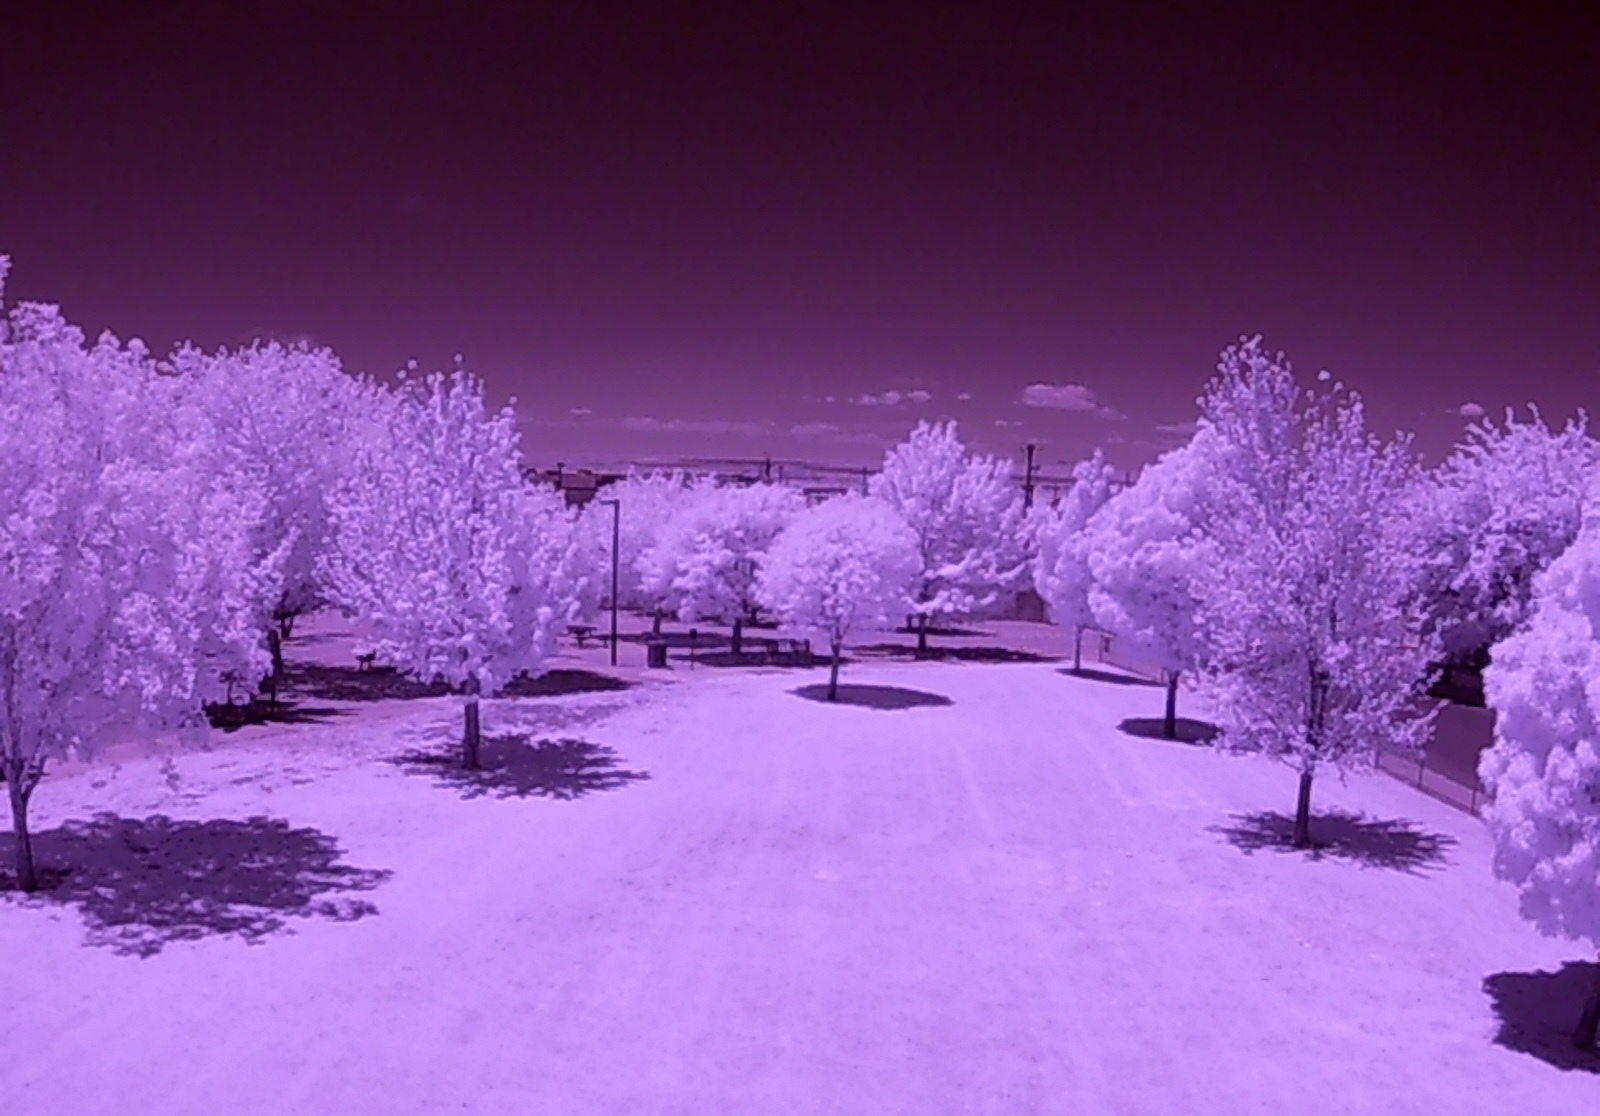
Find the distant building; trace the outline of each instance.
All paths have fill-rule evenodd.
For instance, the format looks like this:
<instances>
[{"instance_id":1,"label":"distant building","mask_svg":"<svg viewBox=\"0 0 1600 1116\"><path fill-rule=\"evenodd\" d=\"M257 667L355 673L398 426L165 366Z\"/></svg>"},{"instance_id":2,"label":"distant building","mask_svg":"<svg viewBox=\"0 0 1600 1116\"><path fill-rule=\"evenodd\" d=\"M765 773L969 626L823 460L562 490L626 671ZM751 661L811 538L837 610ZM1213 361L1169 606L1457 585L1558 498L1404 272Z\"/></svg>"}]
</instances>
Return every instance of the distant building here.
<instances>
[{"instance_id":1,"label":"distant building","mask_svg":"<svg viewBox=\"0 0 1600 1116\"><path fill-rule=\"evenodd\" d=\"M592 500L600 487L623 478L620 474L596 471L591 469L566 469L561 462L553 469L524 469L524 476L530 483L547 485L554 488L562 494L568 506L582 507Z\"/></svg>"}]
</instances>

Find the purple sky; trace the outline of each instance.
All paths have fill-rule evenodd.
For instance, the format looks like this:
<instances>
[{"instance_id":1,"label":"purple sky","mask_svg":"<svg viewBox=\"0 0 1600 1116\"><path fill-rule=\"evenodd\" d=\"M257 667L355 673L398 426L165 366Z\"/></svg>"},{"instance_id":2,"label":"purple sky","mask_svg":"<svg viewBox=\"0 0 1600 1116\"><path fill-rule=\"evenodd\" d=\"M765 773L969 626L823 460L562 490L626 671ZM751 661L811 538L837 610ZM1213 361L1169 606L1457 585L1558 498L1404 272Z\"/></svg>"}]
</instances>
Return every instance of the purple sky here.
<instances>
[{"instance_id":1,"label":"purple sky","mask_svg":"<svg viewBox=\"0 0 1600 1116\"><path fill-rule=\"evenodd\" d=\"M738 455L871 463L919 417L956 417L971 445L1009 455L1036 439L1047 467L1100 445L1125 468L1173 442L1224 343L1259 330L1309 378L1325 366L1363 394L1380 429L1411 428L1434 457L1458 435L1467 401L1497 411L1532 399L1556 419L1595 402L1600 357L1600 15L1562 17L1511 4L1494 20L1457 5L1399 5L1372 24L1276 2L1220 20L1207 5L1107 5L1105 14L1011 19L993 5L930 4L825 15L805 4L786 16L749 3L601 19L594 4L489 18L445 4L425 18L332 23L212 5L146 25L88 18L84 6L36 4L6 18L7 63L0 71L0 250L14 257L9 297L60 301L74 320L164 347L180 337L211 347L268 335L327 343L354 369L386 375L409 358L442 367L459 351L499 398L517 394L529 460Z\"/></svg>"}]
</instances>

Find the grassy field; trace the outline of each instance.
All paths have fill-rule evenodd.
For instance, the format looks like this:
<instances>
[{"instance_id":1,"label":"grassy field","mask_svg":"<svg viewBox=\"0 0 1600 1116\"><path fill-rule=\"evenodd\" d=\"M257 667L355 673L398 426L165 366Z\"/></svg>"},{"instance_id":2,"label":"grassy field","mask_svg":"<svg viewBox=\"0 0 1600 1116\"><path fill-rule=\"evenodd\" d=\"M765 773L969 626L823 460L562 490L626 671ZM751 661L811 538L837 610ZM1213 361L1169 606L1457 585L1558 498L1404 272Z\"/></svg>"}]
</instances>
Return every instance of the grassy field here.
<instances>
[{"instance_id":1,"label":"grassy field","mask_svg":"<svg viewBox=\"0 0 1600 1116\"><path fill-rule=\"evenodd\" d=\"M613 674L595 648L563 657L550 683L486 704L489 769L469 778L447 762L459 715L453 703L350 668L347 631L313 625L290 645L302 688L292 720L216 735L207 749L129 749L47 779L35 799L41 858L56 886L38 898L0 901L0 1105L8 1116L149 1113L822 1113L1413 1114L1564 1116L1594 1107L1600 1064L1564 1046L1588 970L1578 946L1541 940L1517 918L1514 894L1492 879L1480 823L1379 774L1318 783L1314 853L1283 847L1295 778L1286 768L1149 736L1162 691L1109 669L1081 679L1004 629L938 641L1027 652L915 663L893 649L857 652L841 705L813 700L821 670L643 669L641 648Z\"/></svg>"}]
</instances>

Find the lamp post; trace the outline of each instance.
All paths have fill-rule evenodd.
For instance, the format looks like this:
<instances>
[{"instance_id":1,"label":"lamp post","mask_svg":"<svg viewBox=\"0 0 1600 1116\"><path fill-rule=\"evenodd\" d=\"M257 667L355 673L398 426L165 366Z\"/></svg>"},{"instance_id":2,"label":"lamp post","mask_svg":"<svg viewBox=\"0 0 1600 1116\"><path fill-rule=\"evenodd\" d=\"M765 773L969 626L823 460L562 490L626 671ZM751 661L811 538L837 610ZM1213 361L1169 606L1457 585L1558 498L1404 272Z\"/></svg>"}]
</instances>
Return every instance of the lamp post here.
<instances>
[{"instance_id":1,"label":"lamp post","mask_svg":"<svg viewBox=\"0 0 1600 1116\"><path fill-rule=\"evenodd\" d=\"M611 587L610 666L615 667L618 662L618 616L619 570L620 508L620 498L607 498L599 502L611 506L613 513Z\"/></svg>"}]
</instances>

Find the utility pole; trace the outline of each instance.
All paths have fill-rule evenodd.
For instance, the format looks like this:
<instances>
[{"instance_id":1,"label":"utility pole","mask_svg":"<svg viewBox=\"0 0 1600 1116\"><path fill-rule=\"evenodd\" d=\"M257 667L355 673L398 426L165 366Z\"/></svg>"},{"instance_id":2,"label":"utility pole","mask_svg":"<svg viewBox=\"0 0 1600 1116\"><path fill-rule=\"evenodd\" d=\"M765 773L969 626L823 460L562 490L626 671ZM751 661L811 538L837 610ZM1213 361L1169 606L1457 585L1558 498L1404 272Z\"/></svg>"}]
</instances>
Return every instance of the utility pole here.
<instances>
[{"instance_id":1,"label":"utility pole","mask_svg":"<svg viewBox=\"0 0 1600 1116\"><path fill-rule=\"evenodd\" d=\"M620 498L606 498L601 503L610 505L613 511L610 628L610 665L616 668L618 661L618 637L619 555L620 527Z\"/></svg>"},{"instance_id":2,"label":"utility pole","mask_svg":"<svg viewBox=\"0 0 1600 1116\"><path fill-rule=\"evenodd\" d=\"M1030 510L1033 504L1034 494L1035 456L1037 445L1031 442L1026 445L1027 462L1023 487L1024 493L1024 510Z\"/></svg>"}]
</instances>

